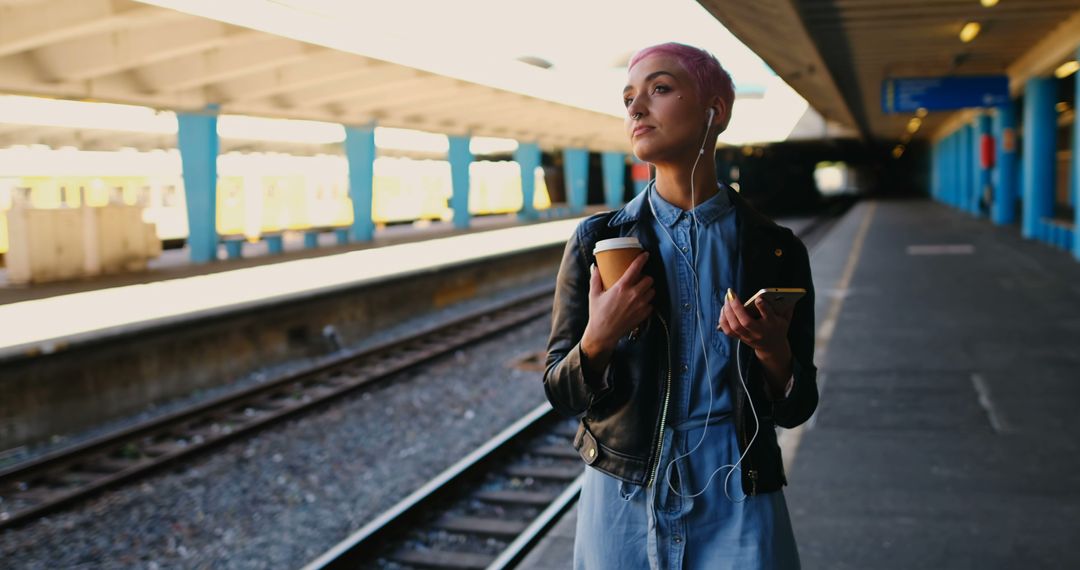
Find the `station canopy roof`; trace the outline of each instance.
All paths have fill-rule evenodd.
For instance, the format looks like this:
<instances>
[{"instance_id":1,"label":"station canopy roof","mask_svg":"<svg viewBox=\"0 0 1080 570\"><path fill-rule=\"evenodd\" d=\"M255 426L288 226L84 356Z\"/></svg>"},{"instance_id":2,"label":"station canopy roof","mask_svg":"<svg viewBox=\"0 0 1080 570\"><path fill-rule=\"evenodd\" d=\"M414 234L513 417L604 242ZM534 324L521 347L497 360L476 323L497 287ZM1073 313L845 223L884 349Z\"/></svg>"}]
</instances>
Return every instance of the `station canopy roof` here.
<instances>
[{"instance_id":1,"label":"station canopy roof","mask_svg":"<svg viewBox=\"0 0 1080 570\"><path fill-rule=\"evenodd\" d=\"M223 114L300 119L358 125L374 122L381 126L536 141L547 147L583 146L595 149L626 150L621 120L611 115L553 102L219 21L144 3L126 0L0 0L0 93L149 106L158 109L198 111L216 103ZM31 135L60 143L79 144L63 126L0 124L0 141L13 142ZM158 133L126 134L83 128L83 136L157 145L170 137Z\"/></svg>"},{"instance_id":2,"label":"station canopy roof","mask_svg":"<svg viewBox=\"0 0 1080 570\"><path fill-rule=\"evenodd\" d=\"M0 94L136 105L162 110L198 111L215 104L223 116L241 115L396 128L537 142L547 149L583 147L593 150L628 151L620 99L626 62L635 48L670 40L672 35L716 52L735 78L738 99L734 118L720 143L739 144L846 133L836 121L825 121L792 89L693 0L671 2L664 14L670 23L665 28L660 14L649 17L650 2L552 0L528 13L521 10L528 3L476 0L464 8L457 3L400 0L393 3L317 0L0 0ZM168 148L175 145L175 128L155 119L147 130L109 129L104 107L96 124L20 124L0 113L0 147L29 142L94 149L123 148ZM324 152L335 144L231 140L222 132L222 150L262 150L303 153ZM18 100L9 106L9 116L31 102ZM393 52L404 47L415 46L413 56Z\"/></svg>"},{"instance_id":3,"label":"station canopy roof","mask_svg":"<svg viewBox=\"0 0 1080 570\"><path fill-rule=\"evenodd\" d=\"M888 77L923 77L1007 74L1013 96L1021 92L1027 79L1052 73L1059 65L1075 58L1080 39L1080 0L829 0L697 0L826 117L858 130L864 137L889 141L904 140L913 114L884 114L881 103L881 82ZM929 113L919 124L915 137L934 137L953 129L959 122L970 118L971 111ZM969 21L979 23L979 33L969 42L960 40L960 32Z\"/></svg>"}]
</instances>

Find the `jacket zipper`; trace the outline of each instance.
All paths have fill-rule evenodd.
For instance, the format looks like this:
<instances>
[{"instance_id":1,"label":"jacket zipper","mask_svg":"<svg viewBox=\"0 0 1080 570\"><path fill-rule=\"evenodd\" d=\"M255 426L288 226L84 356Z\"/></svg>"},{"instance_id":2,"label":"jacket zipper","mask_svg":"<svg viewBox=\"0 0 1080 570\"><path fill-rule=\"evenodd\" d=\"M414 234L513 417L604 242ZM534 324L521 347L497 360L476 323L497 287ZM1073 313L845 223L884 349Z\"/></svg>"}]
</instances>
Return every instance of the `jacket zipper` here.
<instances>
[{"instance_id":1,"label":"jacket zipper","mask_svg":"<svg viewBox=\"0 0 1080 570\"><path fill-rule=\"evenodd\" d=\"M740 439L743 445L743 450L746 454L745 458L745 462L747 470L747 475L750 480L750 496L755 496L757 493L757 487L758 471L753 468L750 451L749 452L750 442L747 438L747 432L744 420L738 428L741 436ZM752 397L748 393L744 395L748 400ZM748 360L747 369L750 365Z\"/></svg>"},{"instance_id":2,"label":"jacket zipper","mask_svg":"<svg viewBox=\"0 0 1080 570\"><path fill-rule=\"evenodd\" d=\"M653 469L648 481L647 480L646 487L650 487L655 481L657 477L662 455L663 447L664 432L671 391L672 379L672 369L669 332L666 322L658 313L657 317L663 325L665 332L665 337L667 348L667 379L663 404L661 414L656 447L657 451L655 457Z\"/></svg>"}]
</instances>

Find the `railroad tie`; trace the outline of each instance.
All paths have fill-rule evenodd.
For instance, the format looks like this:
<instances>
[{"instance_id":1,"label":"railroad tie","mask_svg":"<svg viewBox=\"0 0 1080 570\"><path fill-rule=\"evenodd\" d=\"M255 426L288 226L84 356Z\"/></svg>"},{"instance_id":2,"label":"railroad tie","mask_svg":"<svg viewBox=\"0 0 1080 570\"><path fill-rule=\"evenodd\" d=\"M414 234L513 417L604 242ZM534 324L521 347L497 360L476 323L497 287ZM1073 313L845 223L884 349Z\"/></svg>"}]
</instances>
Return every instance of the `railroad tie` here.
<instances>
[{"instance_id":1,"label":"railroad tie","mask_svg":"<svg viewBox=\"0 0 1080 570\"><path fill-rule=\"evenodd\" d=\"M402 550L395 553L391 556L392 561L407 565L425 568L481 570L486 568L496 559L493 555L437 550L416 551L408 550Z\"/></svg>"},{"instance_id":2,"label":"railroad tie","mask_svg":"<svg viewBox=\"0 0 1080 570\"><path fill-rule=\"evenodd\" d=\"M562 459L572 459L576 460L580 458L579 453L570 446L566 445L542 445L530 449L529 453L533 455Z\"/></svg>"},{"instance_id":3,"label":"railroad tie","mask_svg":"<svg viewBox=\"0 0 1080 570\"><path fill-rule=\"evenodd\" d=\"M433 527L452 532L504 538L511 539L517 536L528 526L526 522L493 518L447 516L440 519L434 523Z\"/></svg>"},{"instance_id":4,"label":"railroad tie","mask_svg":"<svg viewBox=\"0 0 1080 570\"><path fill-rule=\"evenodd\" d=\"M568 465L530 466L514 466L507 469L506 473L512 477L564 481L571 481L577 478L583 470L583 466L579 463Z\"/></svg>"},{"instance_id":5,"label":"railroad tie","mask_svg":"<svg viewBox=\"0 0 1080 570\"><path fill-rule=\"evenodd\" d=\"M541 507L546 506L552 502L558 497L557 493L552 493L532 491L506 490L481 491L473 496L477 499L490 504L521 505Z\"/></svg>"}]
</instances>

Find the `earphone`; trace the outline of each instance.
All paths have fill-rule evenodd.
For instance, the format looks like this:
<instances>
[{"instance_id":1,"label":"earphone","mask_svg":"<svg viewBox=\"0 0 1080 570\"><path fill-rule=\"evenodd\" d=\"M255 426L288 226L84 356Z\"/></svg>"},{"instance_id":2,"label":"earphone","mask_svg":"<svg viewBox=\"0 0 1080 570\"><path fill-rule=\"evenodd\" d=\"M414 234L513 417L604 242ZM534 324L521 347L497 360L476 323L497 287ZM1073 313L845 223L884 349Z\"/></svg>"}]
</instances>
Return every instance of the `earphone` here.
<instances>
[{"instance_id":1,"label":"earphone","mask_svg":"<svg viewBox=\"0 0 1080 570\"><path fill-rule=\"evenodd\" d=\"M660 224L661 229L675 247L675 251L682 257L689 267L694 280L694 288L696 295L695 303L697 307L695 314L695 321L700 344L705 361L707 381L710 395L706 418L701 436L695 446L687 452L679 455L670 461L665 469L665 478L671 491L683 498L691 498L699 496L707 490L716 474L723 469L731 467L724 481L724 493L731 502L745 502L745 497L738 501L732 498L728 490L730 478L739 468L756 439L760 429L760 423L741 368L741 340L737 340L736 355L736 364L740 383L746 393L755 422L755 430L745 450L734 464L728 464L717 468L710 474L705 486L698 492L686 496L672 486L670 476L671 467L678 461L687 457L699 448L705 439L711 417L711 409L714 401L713 378L701 323L702 319L699 278L696 269L696 261L699 250L698 243L700 235L696 213L696 199L694 185L694 173L708 141L708 136L712 121L715 116L715 109L709 107L706 125L706 133L691 171L691 208L690 212L694 233L694 257L693 262L686 257L664 225ZM651 201L653 195L649 194L650 206L655 213L655 207ZM655 192L655 179L651 190Z\"/></svg>"}]
</instances>

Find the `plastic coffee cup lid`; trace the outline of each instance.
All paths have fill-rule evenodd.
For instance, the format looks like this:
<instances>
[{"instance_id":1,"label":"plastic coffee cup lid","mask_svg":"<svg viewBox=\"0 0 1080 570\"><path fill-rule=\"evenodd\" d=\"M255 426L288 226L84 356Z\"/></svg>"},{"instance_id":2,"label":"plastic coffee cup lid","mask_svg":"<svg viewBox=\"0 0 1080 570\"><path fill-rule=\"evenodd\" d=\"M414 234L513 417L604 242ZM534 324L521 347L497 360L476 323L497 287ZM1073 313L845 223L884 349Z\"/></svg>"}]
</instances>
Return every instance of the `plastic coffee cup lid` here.
<instances>
[{"instance_id":1,"label":"plastic coffee cup lid","mask_svg":"<svg viewBox=\"0 0 1080 570\"><path fill-rule=\"evenodd\" d=\"M621 237L619 238L615 238L603 240L596 243L593 254L609 250L630 248L643 249L638 239L634 237Z\"/></svg>"}]
</instances>

